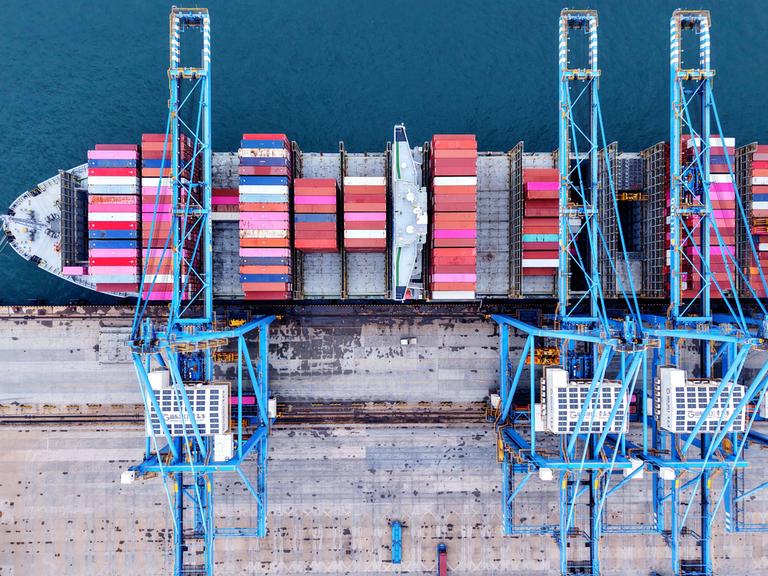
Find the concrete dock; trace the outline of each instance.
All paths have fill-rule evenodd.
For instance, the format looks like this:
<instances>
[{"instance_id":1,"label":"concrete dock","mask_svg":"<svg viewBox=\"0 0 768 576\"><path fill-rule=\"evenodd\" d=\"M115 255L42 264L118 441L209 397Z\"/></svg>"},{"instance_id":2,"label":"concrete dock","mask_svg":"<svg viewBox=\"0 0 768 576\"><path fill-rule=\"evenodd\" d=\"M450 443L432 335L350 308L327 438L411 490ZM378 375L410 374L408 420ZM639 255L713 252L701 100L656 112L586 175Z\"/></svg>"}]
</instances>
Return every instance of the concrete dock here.
<instances>
[{"instance_id":1,"label":"concrete dock","mask_svg":"<svg viewBox=\"0 0 768 576\"><path fill-rule=\"evenodd\" d=\"M558 548L550 536L507 537L501 531L501 470L496 461L496 441L493 425L481 420L468 424L313 426L275 426L270 439L268 536L261 540L218 540L215 557L222 574L333 575L434 574L436 543L447 543L450 573L465 575L547 575L558 573ZM167 500L160 479L121 486L120 473L143 456L143 429L137 425L94 426L0 427L0 560L0 576L40 573L83 574L165 574L172 569L172 544ZM271 328L270 375L272 392L282 400L400 400L408 402L482 402L497 385L498 353L494 322L479 318L404 316L384 320L353 316L282 317ZM134 405L140 402L134 369L123 343L131 323L130 315L107 309L99 311L0 312L0 362L5 376L0 381L0 404L5 410L12 406ZM670 574L669 549L660 535L608 534L601 543L601 561L606 575ZM768 572L768 534L725 534L722 510L714 527L714 562L717 575L750 575ZM247 526L254 505L235 481L216 487L218 526ZM640 522L648 517L648 481L643 479L618 497L607 512L617 521ZM536 482L525 495L524 511L534 518L557 522L557 483ZM403 521L403 564L391 564L389 520ZM768 465L768 452L750 449L749 460L758 471ZM752 510L768 510L768 500L754 501ZM400 345L401 338L415 339L414 344Z\"/></svg>"}]
</instances>

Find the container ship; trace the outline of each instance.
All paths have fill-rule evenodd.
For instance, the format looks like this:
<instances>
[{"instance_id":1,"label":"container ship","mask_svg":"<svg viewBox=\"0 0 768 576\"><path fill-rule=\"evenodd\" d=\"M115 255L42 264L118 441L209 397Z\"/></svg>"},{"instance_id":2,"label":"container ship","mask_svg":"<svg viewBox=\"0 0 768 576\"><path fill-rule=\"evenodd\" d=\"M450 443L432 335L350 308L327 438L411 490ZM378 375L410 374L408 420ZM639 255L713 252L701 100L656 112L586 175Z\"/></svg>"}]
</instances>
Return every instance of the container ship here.
<instances>
[{"instance_id":1,"label":"container ship","mask_svg":"<svg viewBox=\"0 0 768 576\"><path fill-rule=\"evenodd\" d=\"M349 153L342 142L335 152L305 152L284 134L244 134L238 151L212 154L212 210L214 297L221 301L252 300L370 300L471 301L491 299L555 298L560 250L558 200L560 185L555 153L526 152L522 141L506 152L479 151L474 134L439 135L412 147L403 125L397 125L380 152ZM172 214L170 180L172 155L183 162L192 148L182 140L178 150L167 150L164 134L144 134L140 144L98 144L85 154L87 162L51 177L18 197L2 218L5 237L18 254L48 272L85 288L124 298L136 298L145 269L153 300L168 300L172 291L172 255L166 245ZM618 296L618 279L629 274L640 297L664 299L669 294L668 251L669 145L663 141L640 152L620 152L615 142L603 151L599 173L602 182L611 175L618 197L620 219L609 209L600 214L600 226L615 261L619 253L619 225L627 244L630 266L612 273L607 255L599 260L606 297ZM734 190L725 156L729 156L762 262L768 264L768 146L753 144L736 148L733 138L711 137L715 215L726 234L727 246L742 262L751 259L747 239L737 237ZM681 277L683 295L693 297L698 291L693 273ZM586 286L580 270L570 270L570 288L575 295ZM741 279L741 291L749 292L748 282L762 297L759 278ZM581 224L577 217L569 223L575 229ZM712 270L725 278L728 270Z\"/></svg>"}]
</instances>

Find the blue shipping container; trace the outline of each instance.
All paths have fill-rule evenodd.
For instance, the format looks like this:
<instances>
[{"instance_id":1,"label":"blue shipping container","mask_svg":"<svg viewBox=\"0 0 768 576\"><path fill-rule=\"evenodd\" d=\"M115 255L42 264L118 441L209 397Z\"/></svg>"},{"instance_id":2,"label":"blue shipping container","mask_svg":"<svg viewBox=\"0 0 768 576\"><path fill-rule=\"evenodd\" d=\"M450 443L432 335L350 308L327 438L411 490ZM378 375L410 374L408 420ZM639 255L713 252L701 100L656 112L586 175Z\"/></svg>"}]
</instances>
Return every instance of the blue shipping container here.
<instances>
[{"instance_id":1,"label":"blue shipping container","mask_svg":"<svg viewBox=\"0 0 768 576\"><path fill-rule=\"evenodd\" d=\"M256 149L263 148L275 149L286 148L286 150L288 146L286 142L282 140L241 140L241 148L252 148Z\"/></svg>"},{"instance_id":2,"label":"blue shipping container","mask_svg":"<svg viewBox=\"0 0 768 576\"><path fill-rule=\"evenodd\" d=\"M142 159L142 167L151 168L170 168L173 160L167 159Z\"/></svg>"},{"instance_id":3,"label":"blue shipping container","mask_svg":"<svg viewBox=\"0 0 768 576\"><path fill-rule=\"evenodd\" d=\"M246 193L244 194L239 194L239 203L289 203L288 194L250 194Z\"/></svg>"},{"instance_id":4,"label":"blue shipping container","mask_svg":"<svg viewBox=\"0 0 768 576\"><path fill-rule=\"evenodd\" d=\"M128 239L133 239L138 238L138 231L134 230L89 230L89 239L107 239L111 240Z\"/></svg>"},{"instance_id":5,"label":"blue shipping container","mask_svg":"<svg viewBox=\"0 0 768 576\"><path fill-rule=\"evenodd\" d=\"M290 258L272 257L240 257L240 266L290 266Z\"/></svg>"},{"instance_id":6,"label":"blue shipping container","mask_svg":"<svg viewBox=\"0 0 768 576\"><path fill-rule=\"evenodd\" d=\"M92 159L88 161L89 167L96 168L135 168L137 164L136 160L108 159Z\"/></svg>"},{"instance_id":7,"label":"blue shipping container","mask_svg":"<svg viewBox=\"0 0 768 576\"><path fill-rule=\"evenodd\" d=\"M277 282L286 283L291 282L291 275L269 274L240 274L240 283L247 283L270 282Z\"/></svg>"},{"instance_id":8,"label":"blue shipping container","mask_svg":"<svg viewBox=\"0 0 768 576\"><path fill-rule=\"evenodd\" d=\"M289 182L287 177L275 176L239 176L239 183L242 185L280 185L287 186Z\"/></svg>"},{"instance_id":9,"label":"blue shipping container","mask_svg":"<svg viewBox=\"0 0 768 576\"><path fill-rule=\"evenodd\" d=\"M137 240L89 240L89 249L136 249L139 247Z\"/></svg>"},{"instance_id":10,"label":"blue shipping container","mask_svg":"<svg viewBox=\"0 0 768 576\"><path fill-rule=\"evenodd\" d=\"M247 156L249 157L239 157L239 164L242 166L261 166L284 167L290 167L290 160L287 158L255 157Z\"/></svg>"},{"instance_id":11,"label":"blue shipping container","mask_svg":"<svg viewBox=\"0 0 768 576\"><path fill-rule=\"evenodd\" d=\"M294 221L297 223L336 223L336 214L294 214Z\"/></svg>"}]
</instances>

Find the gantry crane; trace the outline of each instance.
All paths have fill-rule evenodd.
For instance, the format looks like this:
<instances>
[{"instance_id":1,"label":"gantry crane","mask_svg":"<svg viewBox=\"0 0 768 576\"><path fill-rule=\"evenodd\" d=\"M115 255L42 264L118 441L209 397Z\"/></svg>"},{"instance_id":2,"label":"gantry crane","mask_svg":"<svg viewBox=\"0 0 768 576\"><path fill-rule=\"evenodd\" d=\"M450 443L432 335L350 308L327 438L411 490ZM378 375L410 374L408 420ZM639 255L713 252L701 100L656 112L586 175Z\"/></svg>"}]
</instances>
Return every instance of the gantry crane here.
<instances>
[{"instance_id":1,"label":"gantry crane","mask_svg":"<svg viewBox=\"0 0 768 576\"><path fill-rule=\"evenodd\" d=\"M752 288L748 303L739 298L738 282L747 277L725 239L728 232L719 228L712 201L716 191L731 185L735 193L737 226L744 226L753 253L757 255L736 183L712 89L710 18L708 11L676 10L671 18L670 45L669 303L667 317L645 316L646 332L660 341L651 359L653 383L645 387L654 413L643 418L644 434L651 434L651 448L627 443L654 470L653 501L656 529L664 536L670 547L674 574L712 575L712 527L735 472L745 466L744 447L768 385L768 363L747 383L741 375L750 353L765 353L765 307ZM684 34L696 34L699 42L699 60L691 69L683 66L682 45ZM722 148L718 155L725 157L729 174L712 175L710 163L712 147ZM684 358L683 350L691 344L698 349L693 358ZM722 489L717 497L712 483L722 481ZM713 311L713 295L718 303L719 313ZM717 131L712 136L712 120Z\"/></svg>"},{"instance_id":2,"label":"gantry crane","mask_svg":"<svg viewBox=\"0 0 768 576\"><path fill-rule=\"evenodd\" d=\"M546 327L534 326L508 316L494 315L500 334L500 382L497 427L502 474L503 522L505 534L552 534L560 547L560 574L600 574L599 548L606 498L642 471L641 461L628 457L623 440L629 424L629 401L643 367L647 343L643 334L641 316L631 277L624 239L620 230L621 258L613 259L599 228L597 210L614 210L618 220L618 209L612 174L607 178L609 205L598 206L601 183L598 170L599 156L606 143L599 98L598 17L594 10L563 10L559 18L559 144L556 161L560 177L559 198L559 256L557 306ZM542 481L558 480L559 522L530 524L515 511L516 500L536 472ZM617 278L622 297L621 314L610 313L603 295L597 259L604 251L615 274L620 266L628 281ZM568 41L574 32L583 32L587 40L588 66L571 67ZM536 347L544 342L558 345L561 365L536 368ZM522 354L513 362L509 361L510 327L525 338ZM588 558L571 558L573 551L585 548L570 545L577 539L585 540ZM574 270L584 277L585 291L572 290L571 277ZM516 393L529 401L523 408L514 403ZM528 390L519 386L527 369Z\"/></svg>"},{"instance_id":3,"label":"gantry crane","mask_svg":"<svg viewBox=\"0 0 768 576\"><path fill-rule=\"evenodd\" d=\"M170 188L172 195L172 222L162 250L152 248L156 232L153 218L130 342L146 414L146 447L143 461L124 473L123 481L161 476L173 521L174 576L213 575L215 541L219 537L263 537L266 532L266 488L267 438L273 415L270 409L268 379L268 327L274 316L256 317L235 328L217 328L212 302L211 193L211 53L210 20L207 9L173 7L170 16L169 109L161 173L156 192ZM213 492L225 473L234 474L256 501L256 517L252 526L216 527ZM173 255L173 292L166 316L147 307L156 281L165 271L160 269L166 252ZM213 352L231 343L236 345L236 385L216 380ZM257 411L247 416L243 412L243 391L256 397ZM258 336L258 360L251 360L247 335L256 329ZM255 469L256 481L251 482L245 468ZM198 52L187 44L196 40L202 44ZM188 56L200 56L197 63Z\"/></svg>"}]
</instances>

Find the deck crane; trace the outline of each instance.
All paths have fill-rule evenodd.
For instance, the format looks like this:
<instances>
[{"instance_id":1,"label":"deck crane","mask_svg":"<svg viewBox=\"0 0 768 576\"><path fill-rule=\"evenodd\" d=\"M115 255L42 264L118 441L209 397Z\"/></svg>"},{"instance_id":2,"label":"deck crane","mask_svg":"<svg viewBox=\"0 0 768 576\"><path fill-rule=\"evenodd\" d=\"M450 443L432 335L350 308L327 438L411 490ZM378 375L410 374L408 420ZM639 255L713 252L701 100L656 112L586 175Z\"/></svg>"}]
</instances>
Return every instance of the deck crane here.
<instances>
[{"instance_id":1,"label":"deck crane","mask_svg":"<svg viewBox=\"0 0 768 576\"><path fill-rule=\"evenodd\" d=\"M267 374L268 328L273 316L260 316L234 328L216 326L212 302L211 205L211 64L210 19L207 9L173 7L170 16L169 110L163 157L170 158L170 166L163 165L157 188L168 187L172 196L172 222L162 250L147 248L130 344L146 414L146 445L143 461L124 472L122 481L161 476L173 523L174 576L211 576L214 571L214 540L223 537L264 537L266 530L266 480L267 438L271 420ZM249 527L217 527L213 491L227 473L235 476L256 501L256 517ZM173 292L166 317L147 307L160 270L156 252L173 253ZM231 343L237 350L236 385L215 380L214 351ZM258 407L254 415L244 416L242 399L245 385L252 386ZM252 361L247 337L253 330L258 336L258 359ZM152 223L149 246L157 231ZM245 469L257 476L253 483ZM202 43L198 53L193 40Z\"/></svg>"},{"instance_id":2,"label":"deck crane","mask_svg":"<svg viewBox=\"0 0 768 576\"><path fill-rule=\"evenodd\" d=\"M500 332L500 399L497 412L499 455L502 465L503 528L506 534L551 534L560 548L560 574L600 574L599 542L603 531L602 518L608 496L642 471L642 462L628 456L622 441L629 426L629 401L644 364L646 341L622 235L620 257L614 259L601 232L597 216L598 210L618 210L612 176L607 179L611 194L608 205L598 206L601 186L598 169L599 156L606 143L599 98L598 19L596 10L563 10L559 18L559 142L556 161L560 177L559 198L559 256L557 309L545 326L534 326L505 315L493 315ZM555 523L530 524L514 509L522 491L535 474L543 481L558 480L559 520ZM615 274L620 266L628 281L617 275L624 308L618 316L608 313L598 268L598 256L605 251ZM578 32L587 38L588 66L572 67L569 55L569 39ZM536 367L536 346L555 343L560 349L561 366ZM521 353L513 362L509 362L510 328L525 339ZM570 283L574 271L584 277L585 291L575 292ZM522 409L514 401L516 394L529 404ZM586 548L588 557L570 558ZM585 546L570 546L577 539L585 540ZM620 441L613 443L606 441L611 433Z\"/></svg>"},{"instance_id":3,"label":"deck crane","mask_svg":"<svg viewBox=\"0 0 768 576\"><path fill-rule=\"evenodd\" d=\"M749 380L742 375L750 354L765 354L766 303L757 297L726 238L734 233L718 226L713 199L723 190L733 190L736 204L736 226L743 226L752 253L757 256L744 207L736 186L732 163L711 87L715 72L711 67L710 14L706 11L676 10L671 17L670 42L669 305L667 317L645 316L646 332L660 341L652 356L653 385L647 387L654 414L644 417L644 439L650 433L652 448L627 443L654 471L653 498L656 527L670 545L674 575L712 575L712 525L736 473L746 466L744 450L768 383L768 362ZM682 57L684 33L698 36L699 60L693 67L685 68ZM727 174L711 174L711 163L713 148L727 166ZM694 362L683 359L683 350L690 345L699 350ZM740 281L745 280L750 296L742 301L738 288ZM713 489L714 481L723 482L719 497ZM713 313L712 296L716 299L720 313ZM765 275L759 272L765 290Z\"/></svg>"}]
</instances>

